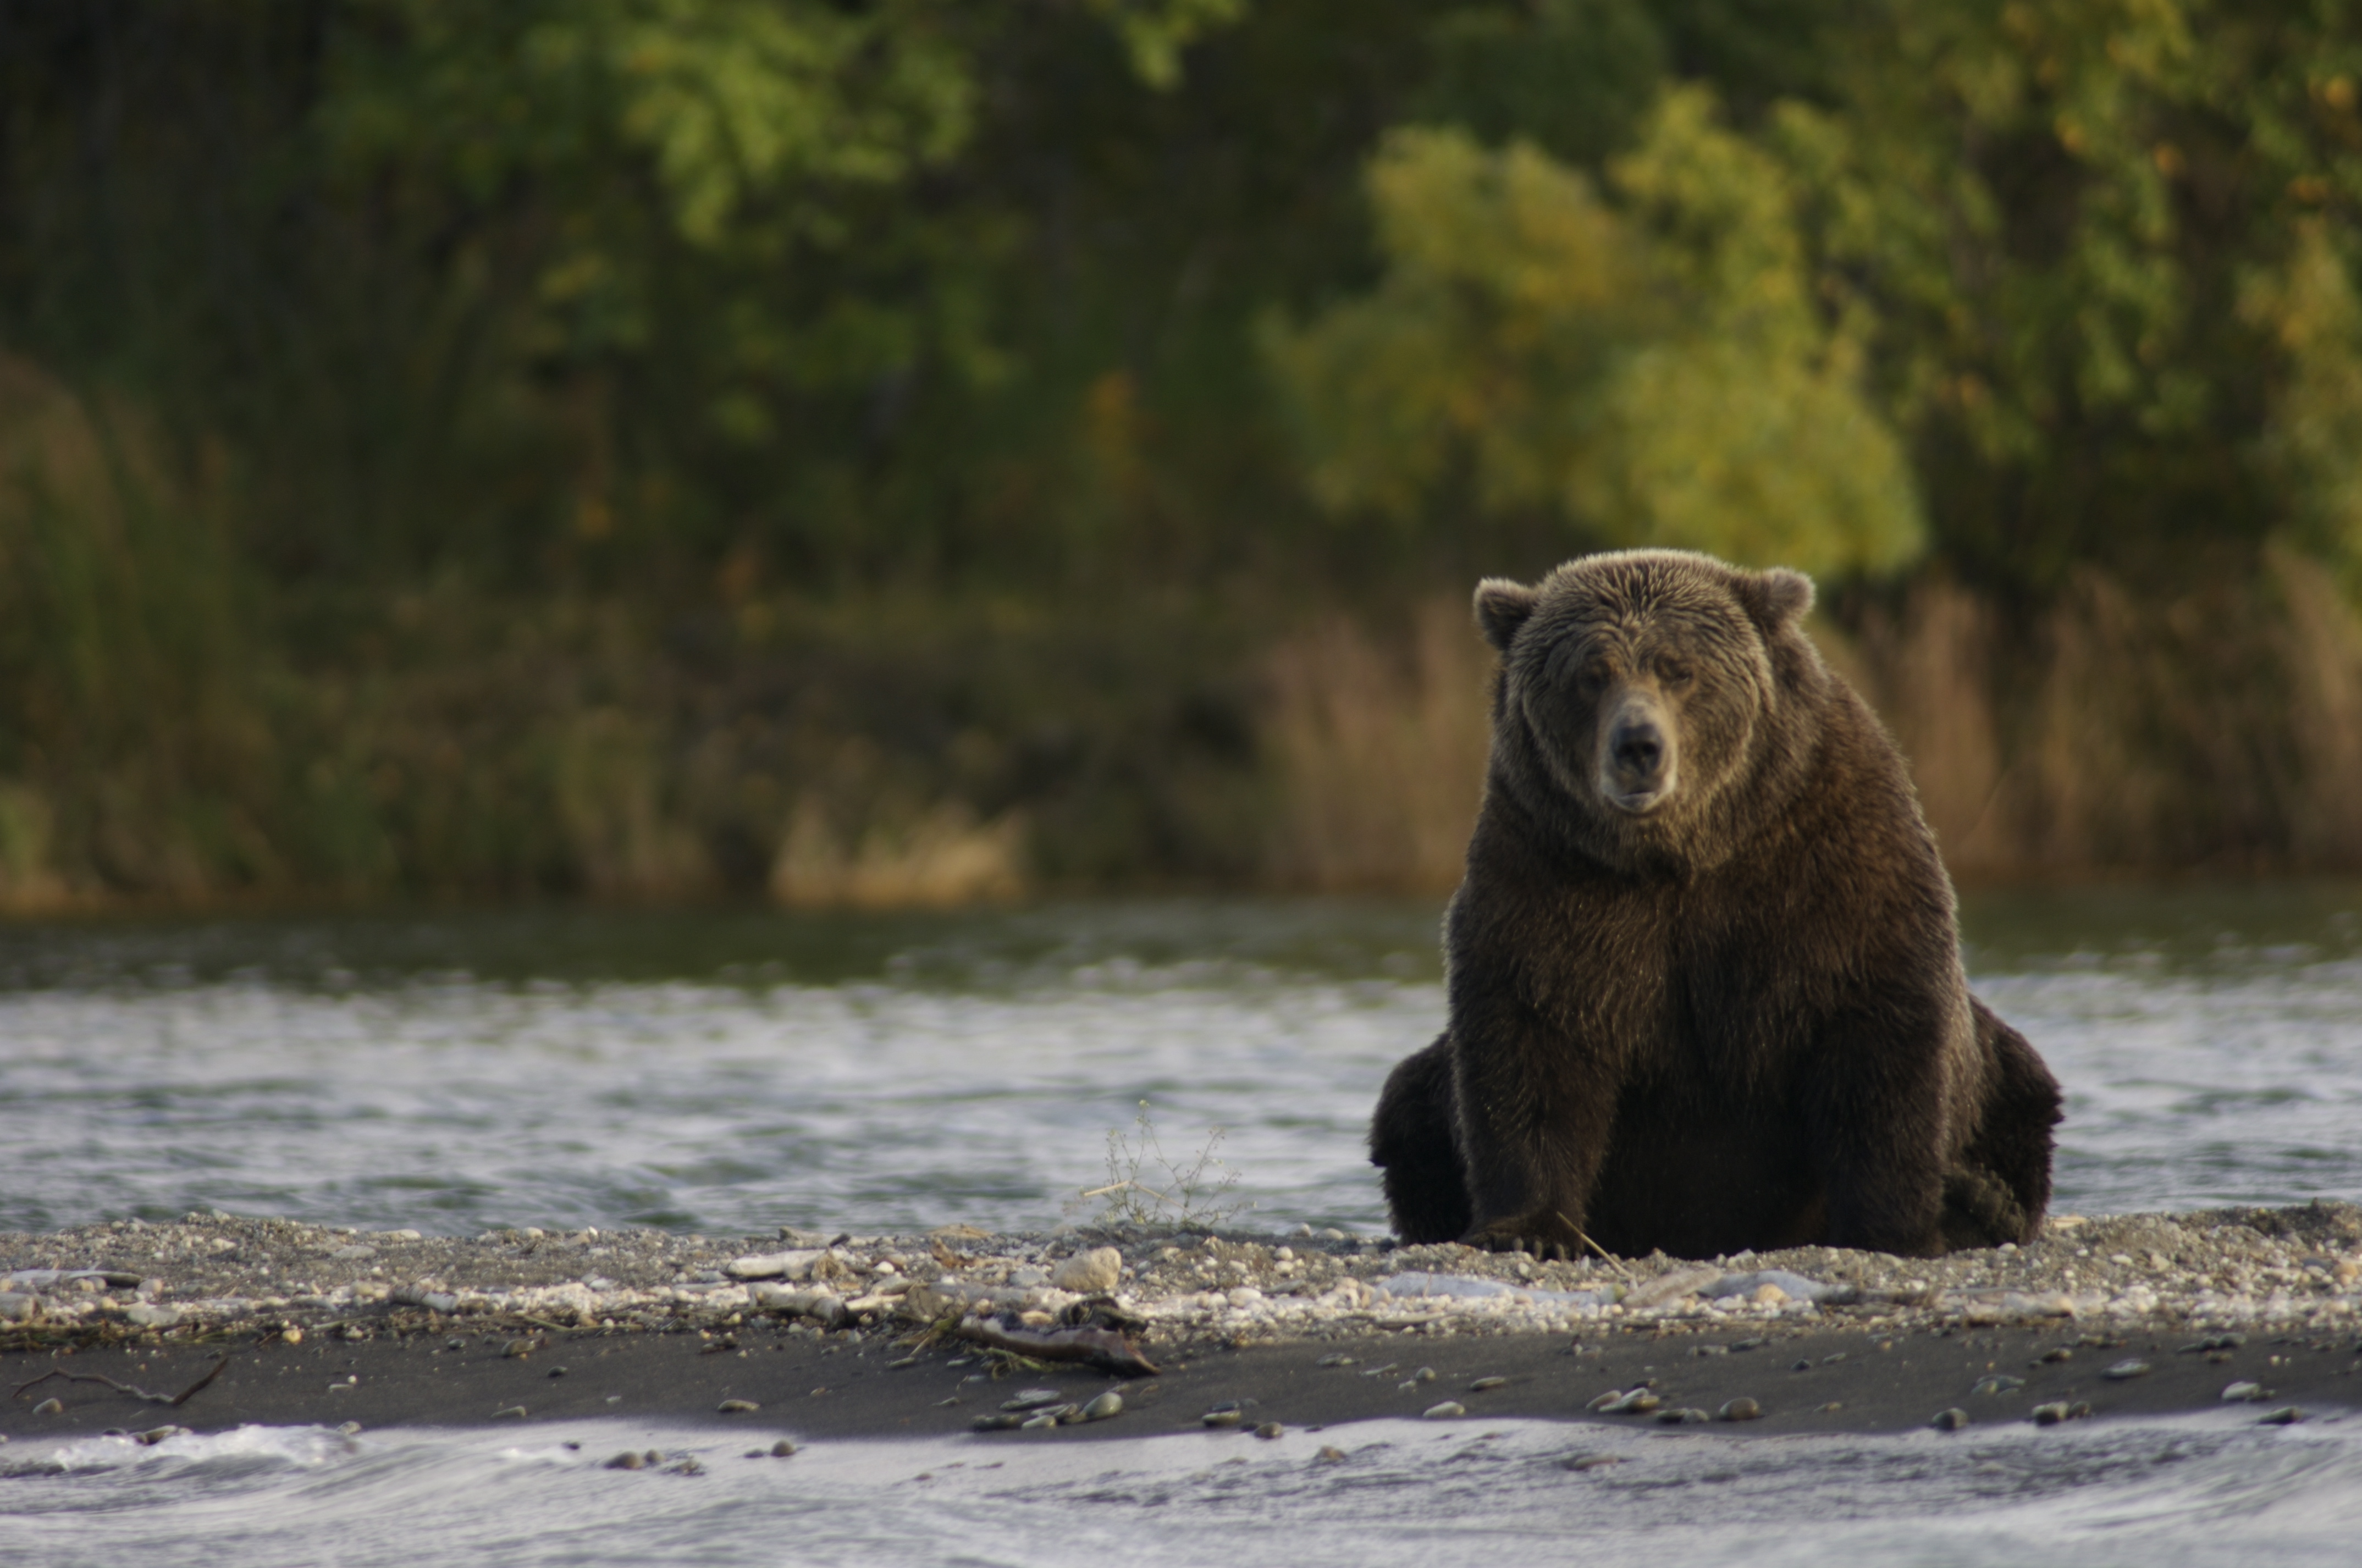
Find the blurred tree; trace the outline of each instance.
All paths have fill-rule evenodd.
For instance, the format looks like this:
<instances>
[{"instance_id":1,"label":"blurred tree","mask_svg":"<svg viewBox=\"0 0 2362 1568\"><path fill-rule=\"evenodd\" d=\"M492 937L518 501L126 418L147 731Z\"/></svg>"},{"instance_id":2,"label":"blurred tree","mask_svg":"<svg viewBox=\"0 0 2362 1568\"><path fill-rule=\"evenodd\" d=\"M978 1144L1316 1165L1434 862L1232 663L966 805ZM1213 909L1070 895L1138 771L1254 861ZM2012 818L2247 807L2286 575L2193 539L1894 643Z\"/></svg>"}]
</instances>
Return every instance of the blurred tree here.
<instances>
[{"instance_id":1,"label":"blurred tree","mask_svg":"<svg viewBox=\"0 0 2362 1568\"><path fill-rule=\"evenodd\" d=\"M1376 290L1298 330L1272 329L1272 358L1297 397L1317 493L1334 509L1365 505L1411 519L1462 478L1481 508L1552 508L1573 524L1573 542L1671 545L1827 572L1891 569L1921 547L1920 514L1899 443L1857 387L1859 325L1816 310L1784 169L1714 120L1710 95L1693 87L1667 94L1645 126L1635 151L1610 165L1617 206L1602 202L1588 180L1523 143L1493 154L1455 131L1402 132L1372 165L1371 192L1389 270Z\"/></svg>"}]
</instances>

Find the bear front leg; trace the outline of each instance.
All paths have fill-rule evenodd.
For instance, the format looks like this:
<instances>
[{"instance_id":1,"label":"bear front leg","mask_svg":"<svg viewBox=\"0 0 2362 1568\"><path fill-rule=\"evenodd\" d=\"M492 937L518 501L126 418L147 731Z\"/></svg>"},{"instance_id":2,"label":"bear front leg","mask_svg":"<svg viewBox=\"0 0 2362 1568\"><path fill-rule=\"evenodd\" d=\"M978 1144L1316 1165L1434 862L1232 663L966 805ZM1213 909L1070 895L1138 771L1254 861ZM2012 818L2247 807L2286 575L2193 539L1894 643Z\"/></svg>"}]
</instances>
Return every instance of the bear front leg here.
<instances>
[{"instance_id":1,"label":"bear front leg","mask_svg":"<svg viewBox=\"0 0 2362 1568\"><path fill-rule=\"evenodd\" d=\"M1474 1019L1455 1013L1452 1031L1460 1146L1473 1213L1464 1243L1495 1251L1523 1251L1543 1260L1573 1260L1593 1249L1584 1231L1589 1205L1604 1162L1619 1086L1600 1064L1531 1013L1506 1008Z\"/></svg>"}]
</instances>

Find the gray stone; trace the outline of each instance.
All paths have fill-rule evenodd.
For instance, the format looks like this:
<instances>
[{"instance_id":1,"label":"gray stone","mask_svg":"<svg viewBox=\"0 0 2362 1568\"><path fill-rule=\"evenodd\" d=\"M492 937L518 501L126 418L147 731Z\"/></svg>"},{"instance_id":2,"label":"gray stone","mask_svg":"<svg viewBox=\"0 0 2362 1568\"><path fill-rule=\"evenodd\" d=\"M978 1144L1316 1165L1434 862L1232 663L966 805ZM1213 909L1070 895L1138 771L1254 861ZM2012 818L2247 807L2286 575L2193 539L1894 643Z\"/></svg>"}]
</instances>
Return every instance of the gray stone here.
<instances>
[{"instance_id":1,"label":"gray stone","mask_svg":"<svg viewBox=\"0 0 2362 1568\"><path fill-rule=\"evenodd\" d=\"M1958 1408L1953 1408L1938 1412L1928 1424L1937 1430L1949 1431L1960 1430L1970 1424L1970 1419L1966 1411Z\"/></svg>"},{"instance_id":2,"label":"gray stone","mask_svg":"<svg viewBox=\"0 0 2362 1568\"><path fill-rule=\"evenodd\" d=\"M1725 1403L1716 1413L1716 1419L1727 1422L1746 1421L1760 1419L1763 1413L1759 1402L1750 1397L1738 1397Z\"/></svg>"},{"instance_id":3,"label":"gray stone","mask_svg":"<svg viewBox=\"0 0 2362 1568\"><path fill-rule=\"evenodd\" d=\"M1269 1421L1258 1425L1254 1430L1254 1434L1259 1440L1274 1440L1283 1436L1285 1430L1284 1425L1276 1421Z\"/></svg>"},{"instance_id":4,"label":"gray stone","mask_svg":"<svg viewBox=\"0 0 2362 1568\"><path fill-rule=\"evenodd\" d=\"M2152 1370L2150 1364L2136 1359L2127 1359L2114 1363L2103 1371L2102 1377L2114 1381L2129 1380L2148 1375Z\"/></svg>"},{"instance_id":5,"label":"gray stone","mask_svg":"<svg viewBox=\"0 0 2362 1568\"><path fill-rule=\"evenodd\" d=\"M1031 1410L1065 1402L1065 1398L1062 1391L1052 1388L1036 1387L1019 1391L1015 1396L1001 1404L1000 1408L1006 1411Z\"/></svg>"},{"instance_id":6,"label":"gray stone","mask_svg":"<svg viewBox=\"0 0 2362 1568\"><path fill-rule=\"evenodd\" d=\"M61 1399L53 1397L42 1401L34 1408L33 1413L37 1415L62 1415L65 1408Z\"/></svg>"},{"instance_id":7,"label":"gray stone","mask_svg":"<svg viewBox=\"0 0 2362 1568\"><path fill-rule=\"evenodd\" d=\"M1059 1263L1050 1276L1050 1283L1060 1289L1079 1294L1102 1294L1114 1291L1120 1284L1123 1259L1121 1253L1114 1247L1103 1247L1078 1253Z\"/></svg>"},{"instance_id":8,"label":"gray stone","mask_svg":"<svg viewBox=\"0 0 2362 1568\"><path fill-rule=\"evenodd\" d=\"M1422 1412L1422 1418L1429 1419L1447 1419L1463 1416L1467 1413L1464 1406L1455 1401L1446 1401L1431 1407Z\"/></svg>"},{"instance_id":9,"label":"gray stone","mask_svg":"<svg viewBox=\"0 0 2362 1568\"><path fill-rule=\"evenodd\" d=\"M1510 1380L1505 1376L1493 1375L1477 1378L1468 1385L1468 1392L1485 1392L1506 1386Z\"/></svg>"},{"instance_id":10,"label":"gray stone","mask_svg":"<svg viewBox=\"0 0 2362 1568\"><path fill-rule=\"evenodd\" d=\"M1120 1414L1124 1407L1120 1394L1111 1390L1096 1397L1082 1407L1082 1416L1088 1420L1106 1419Z\"/></svg>"}]
</instances>

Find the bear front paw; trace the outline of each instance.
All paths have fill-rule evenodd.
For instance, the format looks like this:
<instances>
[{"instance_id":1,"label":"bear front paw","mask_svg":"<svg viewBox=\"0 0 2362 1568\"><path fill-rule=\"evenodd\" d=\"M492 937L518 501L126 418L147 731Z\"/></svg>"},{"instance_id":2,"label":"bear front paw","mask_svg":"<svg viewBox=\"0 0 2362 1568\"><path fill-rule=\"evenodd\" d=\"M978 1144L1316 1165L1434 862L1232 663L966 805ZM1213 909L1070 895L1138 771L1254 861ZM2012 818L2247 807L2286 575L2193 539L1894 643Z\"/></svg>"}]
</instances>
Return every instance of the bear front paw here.
<instances>
[{"instance_id":1,"label":"bear front paw","mask_svg":"<svg viewBox=\"0 0 2362 1568\"><path fill-rule=\"evenodd\" d=\"M1462 1244L1495 1252L1524 1252L1540 1261L1573 1261L1584 1256L1588 1249L1579 1230L1559 1215L1553 1214L1495 1221L1470 1231Z\"/></svg>"}]
</instances>

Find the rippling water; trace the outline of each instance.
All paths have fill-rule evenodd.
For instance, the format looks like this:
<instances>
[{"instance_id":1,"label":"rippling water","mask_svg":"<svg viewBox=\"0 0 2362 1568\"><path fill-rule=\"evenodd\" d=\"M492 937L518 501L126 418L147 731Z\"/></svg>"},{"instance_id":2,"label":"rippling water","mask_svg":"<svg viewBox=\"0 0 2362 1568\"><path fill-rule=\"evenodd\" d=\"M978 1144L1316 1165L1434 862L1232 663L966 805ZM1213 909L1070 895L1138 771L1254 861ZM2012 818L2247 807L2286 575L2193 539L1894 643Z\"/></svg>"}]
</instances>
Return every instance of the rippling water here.
<instances>
[{"instance_id":1,"label":"rippling water","mask_svg":"<svg viewBox=\"0 0 2362 1568\"><path fill-rule=\"evenodd\" d=\"M1147 1101L1165 1153L1186 1165L1216 1128L1248 1222L1385 1227L1361 1137L1389 1066L1433 1034L1443 1017L1432 905L1160 901L927 918L566 914L0 928L0 1146L32 1151L0 1191L0 1228L38 1230L115 1216L173 1217L193 1208L469 1233L498 1223L761 1230L784 1222L877 1231L963 1222L1043 1229L1097 1209L1075 1195L1107 1179L1106 1140ZM1988 897L1968 906L1974 984L2042 1048L2070 1093L2058 1169L2059 1208L2092 1212L2362 1193L2362 896L2345 888Z\"/></svg>"},{"instance_id":2,"label":"rippling water","mask_svg":"<svg viewBox=\"0 0 2362 1568\"><path fill-rule=\"evenodd\" d=\"M526 1441L494 1432L396 1431L348 1438L315 1429L250 1429L139 1448L124 1440L86 1440L0 1459L0 1541L16 1560L59 1567L142 1562L371 1565L469 1560L521 1564L938 1563L1055 1568L1278 1561L1293 1564L1428 1565L1501 1555L1538 1562L1714 1561L1779 1566L1852 1560L1933 1564L2349 1564L2362 1532L2362 1446L2345 1424L2262 1430L2226 1417L2039 1431L1751 1440L1508 1422L1483 1428L1381 1421L1262 1443L1236 1433L1029 1445L958 1441L829 1445L781 1461L744 1457L745 1438L608 1422L546 1428ZM604 1471L610 1452L653 1447L701 1463L703 1474ZM1601 1454L1622 1463L1576 1472L1570 1461ZM1335 1464L1313 1457L1322 1442L1346 1451Z\"/></svg>"},{"instance_id":3,"label":"rippling water","mask_svg":"<svg viewBox=\"0 0 2362 1568\"><path fill-rule=\"evenodd\" d=\"M199 1209L469 1233L493 1224L659 1224L681 1229L1046 1227L1093 1210L1077 1190L1106 1181L1105 1138L1148 1099L1165 1150L1186 1163L1218 1125L1247 1224L1384 1227L1361 1133L1384 1073L1441 1022L1433 905L1173 901L922 918L557 914L0 927L0 1228L30 1229ZM2362 1449L2342 1422L2267 1430L2213 1418L1956 1437L1754 1440L1508 1425L1337 1428L1346 1463L1312 1463L1309 1442L1185 1437L1088 1444L841 1443L757 1464L722 1435L608 1422L536 1435L249 1430L136 1448L116 1439L0 1449L0 1556L27 1562L405 1562L439 1556L527 1562L1181 1563L1270 1557L1308 1563L1712 1553L1775 1565L1857 1552L1921 1563L2350 1562L2362 1523ZM2070 1091L2058 1166L2059 1208L2088 1212L2362 1195L2362 892L2285 887L1984 897L1967 906L1973 983L2045 1052ZM654 1445L702 1458L704 1475L601 1471L605 1452ZM1574 1474L1562 1462L1577 1452L1620 1453L1626 1463Z\"/></svg>"}]
</instances>

